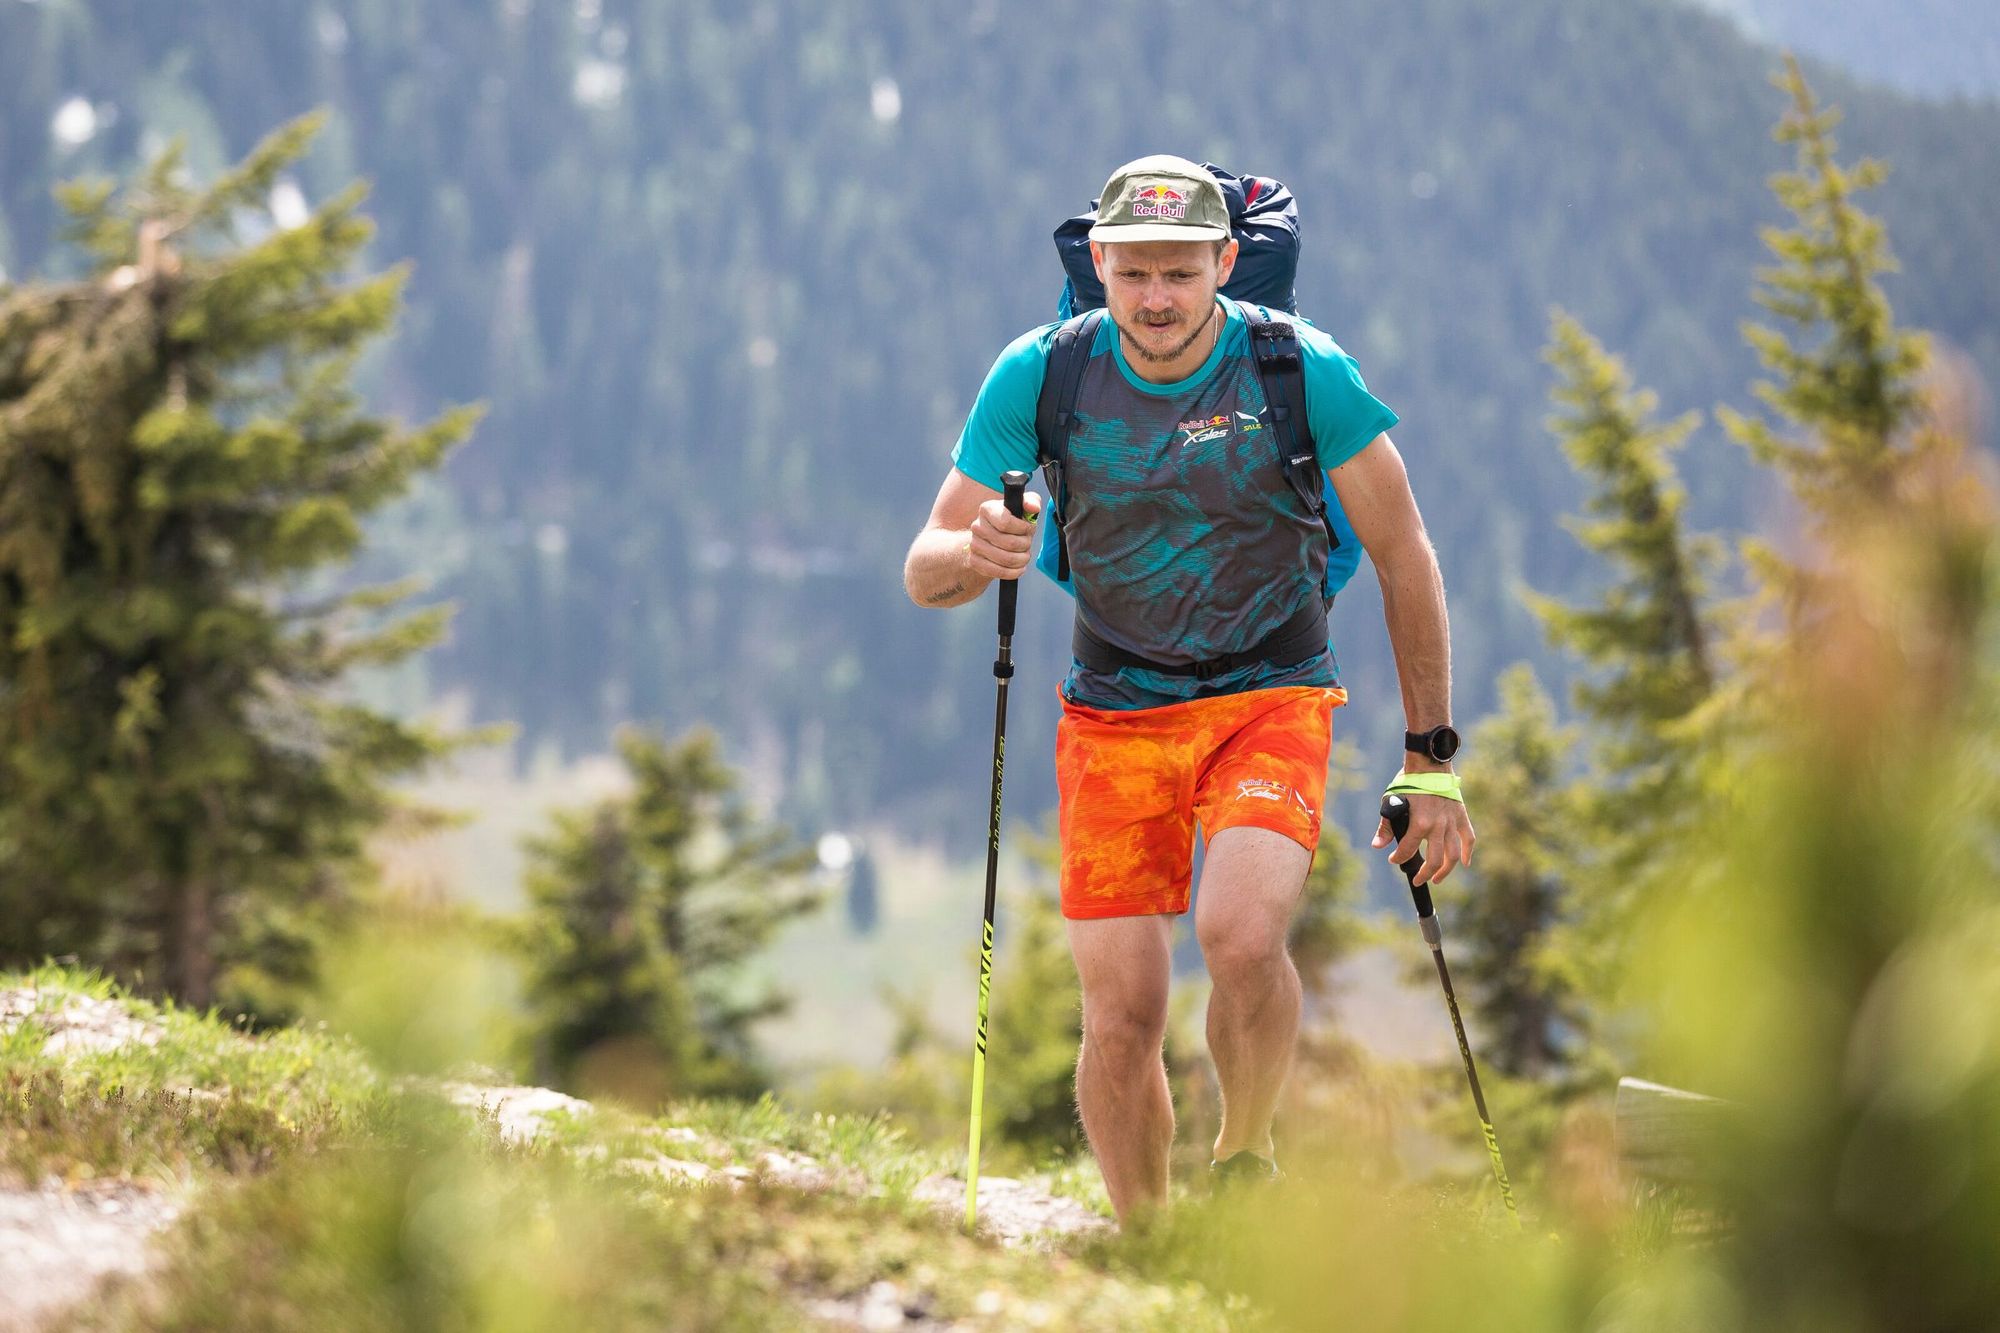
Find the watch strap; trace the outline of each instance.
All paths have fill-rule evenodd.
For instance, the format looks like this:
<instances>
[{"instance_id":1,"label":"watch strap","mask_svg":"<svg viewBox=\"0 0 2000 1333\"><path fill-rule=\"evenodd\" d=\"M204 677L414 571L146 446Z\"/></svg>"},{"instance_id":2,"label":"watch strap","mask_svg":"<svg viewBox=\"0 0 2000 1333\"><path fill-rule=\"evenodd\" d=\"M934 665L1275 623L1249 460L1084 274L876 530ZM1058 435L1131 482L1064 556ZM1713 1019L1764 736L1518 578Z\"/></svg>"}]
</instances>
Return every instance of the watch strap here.
<instances>
[{"instance_id":1,"label":"watch strap","mask_svg":"<svg viewBox=\"0 0 2000 1333\"><path fill-rule=\"evenodd\" d=\"M1418 754L1439 762L1449 762L1463 744L1456 730L1448 722L1424 732L1405 731L1405 752ZM1454 738L1448 753L1441 755L1436 752L1440 732L1448 733Z\"/></svg>"}]
</instances>

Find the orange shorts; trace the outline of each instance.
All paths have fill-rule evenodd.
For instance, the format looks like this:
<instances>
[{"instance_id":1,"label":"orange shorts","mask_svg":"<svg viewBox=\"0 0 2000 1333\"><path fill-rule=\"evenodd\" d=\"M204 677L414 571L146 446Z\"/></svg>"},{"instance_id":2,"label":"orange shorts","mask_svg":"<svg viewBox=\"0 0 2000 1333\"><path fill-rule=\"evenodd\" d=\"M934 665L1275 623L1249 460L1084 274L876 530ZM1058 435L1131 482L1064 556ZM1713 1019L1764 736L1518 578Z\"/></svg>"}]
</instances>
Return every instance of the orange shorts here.
<instances>
[{"instance_id":1,"label":"orange shorts","mask_svg":"<svg viewBox=\"0 0 2000 1333\"><path fill-rule=\"evenodd\" d=\"M1329 755L1332 710L1346 701L1345 691L1336 687L1279 687L1137 710L1100 710L1064 702L1056 740L1061 848L1061 905L1065 918L1084 919L1187 912L1190 900L1193 841L1197 822L1207 840L1229 827L1252 826L1276 830L1313 851L1317 846Z\"/></svg>"}]
</instances>

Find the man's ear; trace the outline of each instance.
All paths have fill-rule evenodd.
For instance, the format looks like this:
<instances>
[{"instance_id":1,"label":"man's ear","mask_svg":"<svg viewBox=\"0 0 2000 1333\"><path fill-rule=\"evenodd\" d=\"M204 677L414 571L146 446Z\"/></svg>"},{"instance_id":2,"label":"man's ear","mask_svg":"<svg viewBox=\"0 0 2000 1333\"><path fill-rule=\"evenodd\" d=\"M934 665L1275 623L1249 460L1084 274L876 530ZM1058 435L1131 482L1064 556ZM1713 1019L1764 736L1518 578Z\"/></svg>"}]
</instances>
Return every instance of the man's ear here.
<instances>
[{"instance_id":1,"label":"man's ear","mask_svg":"<svg viewBox=\"0 0 2000 1333\"><path fill-rule=\"evenodd\" d=\"M1217 286L1220 288L1229 282L1240 248L1239 242L1232 236L1226 243L1219 257Z\"/></svg>"},{"instance_id":2,"label":"man's ear","mask_svg":"<svg viewBox=\"0 0 2000 1333\"><path fill-rule=\"evenodd\" d=\"M1100 283L1106 285L1105 272L1105 257L1102 243L1092 240L1088 244L1094 271Z\"/></svg>"}]
</instances>

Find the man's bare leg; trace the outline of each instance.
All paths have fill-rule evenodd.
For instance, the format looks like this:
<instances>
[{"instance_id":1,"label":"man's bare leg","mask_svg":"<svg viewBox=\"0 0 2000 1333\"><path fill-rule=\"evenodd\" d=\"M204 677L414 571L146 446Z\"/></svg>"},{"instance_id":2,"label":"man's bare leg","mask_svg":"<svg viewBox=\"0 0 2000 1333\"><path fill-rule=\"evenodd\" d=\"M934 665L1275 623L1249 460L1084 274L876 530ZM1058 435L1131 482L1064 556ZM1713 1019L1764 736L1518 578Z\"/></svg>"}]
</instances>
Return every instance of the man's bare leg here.
<instances>
[{"instance_id":1,"label":"man's bare leg","mask_svg":"<svg viewBox=\"0 0 2000 1333\"><path fill-rule=\"evenodd\" d=\"M1274 1155L1271 1128L1277 1100L1292 1061L1301 1012L1302 988L1286 947L1287 931L1311 861L1308 850L1284 835L1263 828L1239 827L1222 830L1208 843L1196 908L1196 930L1213 986L1207 1016L1207 1035L1222 1094L1222 1124L1212 1153L1216 1162L1245 1149L1271 1160Z\"/></svg>"},{"instance_id":2,"label":"man's bare leg","mask_svg":"<svg viewBox=\"0 0 2000 1333\"><path fill-rule=\"evenodd\" d=\"M1166 1200L1169 1154L1175 1126L1162 1053L1170 976L1171 916L1152 916L1067 921L1069 940L1083 990L1083 1037L1077 1070L1077 1100L1082 1123L1121 1225Z\"/></svg>"}]
</instances>

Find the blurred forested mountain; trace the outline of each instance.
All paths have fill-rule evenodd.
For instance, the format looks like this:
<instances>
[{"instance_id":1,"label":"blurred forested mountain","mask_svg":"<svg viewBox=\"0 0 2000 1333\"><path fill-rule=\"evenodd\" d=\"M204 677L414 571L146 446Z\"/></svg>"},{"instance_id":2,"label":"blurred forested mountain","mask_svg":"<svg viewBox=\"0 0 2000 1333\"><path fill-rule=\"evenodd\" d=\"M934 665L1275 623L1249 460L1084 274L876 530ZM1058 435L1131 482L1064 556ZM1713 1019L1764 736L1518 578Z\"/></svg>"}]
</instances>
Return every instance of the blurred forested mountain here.
<instances>
[{"instance_id":1,"label":"blurred forested mountain","mask_svg":"<svg viewBox=\"0 0 2000 1333\"><path fill-rule=\"evenodd\" d=\"M127 168L170 135L185 135L196 170L214 170L280 121L324 104L333 121L299 180L281 183L280 214L362 175L374 181L375 259L415 261L401 336L367 371L378 406L416 419L451 401L486 400L490 415L438 485L379 530L373 572L420 570L460 608L450 646L429 656L423 692L469 691L480 717L518 719L527 744L602 751L617 720L715 724L752 777L804 819L968 832L982 825L994 626L991 605L941 614L909 606L899 571L981 374L1008 337L1052 316L1060 277L1048 233L1127 157L1168 150L1281 177L1299 194L1307 233L1302 305L1359 358L1372 387L1405 417L1398 433L1451 587L1461 724L1489 709L1504 664L1546 654L1515 585L1572 593L1589 562L1554 518L1577 508L1579 489L1544 426L1548 308L1567 306L1676 411L1742 395L1755 368L1738 334L1772 201L1775 57L1716 14L1650 0L1458 0L1057 4L610 0L319 0L309 3L0 0L0 269L16 277L58 269L54 181ZM1910 101L1822 75L1820 92L1847 109L1843 151L1887 156L1895 175L1876 199L1904 268L1889 288L1900 318L1964 346L1991 380L2000 362L2000 109ZM1026 817L1049 804L1054 688L1068 640L1066 599L1037 581L1024 594L1007 807ZM1372 585L1364 573L1335 616L1369 768L1395 764L1400 711ZM1683 460L1698 526L1734 526L1771 501L1735 448L1704 431Z\"/></svg>"},{"instance_id":2,"label":"blurred forested mountain","mask_svg":"<svg viewBox=\"0 0 2000 1333\"><path fill-rule=\"evenodd\" d=\"M1964 95L2000 99L2000 7L1987 0L1706 0L1716 8L1739 16L1755 38L1796 47L1800 53L1839 65L1862 77L1916 93L1939 96Z\"/></svg>"}]
</instances>

